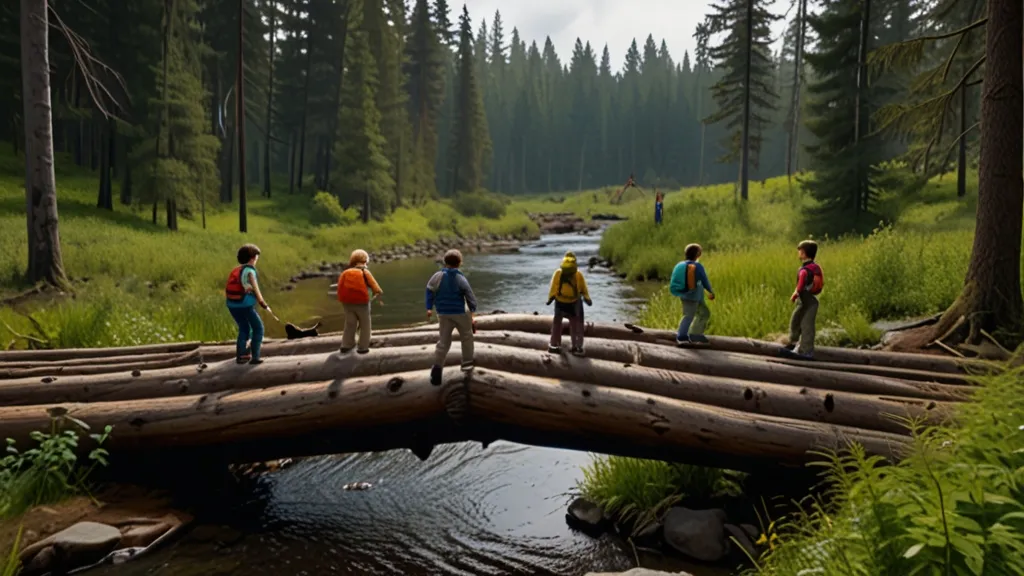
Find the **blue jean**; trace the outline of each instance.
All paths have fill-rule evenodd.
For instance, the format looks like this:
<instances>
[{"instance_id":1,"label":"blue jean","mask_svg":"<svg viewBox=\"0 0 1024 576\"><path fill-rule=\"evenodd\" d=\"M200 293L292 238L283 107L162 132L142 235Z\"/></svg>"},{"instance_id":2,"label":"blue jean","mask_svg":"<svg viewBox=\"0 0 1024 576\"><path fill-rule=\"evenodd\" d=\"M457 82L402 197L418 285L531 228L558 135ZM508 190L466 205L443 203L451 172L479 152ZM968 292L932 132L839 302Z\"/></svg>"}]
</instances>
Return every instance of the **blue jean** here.
<instances>
[{"instance_id":1,"label":"blue jean","mask_svg":"<svg viewBox=\"0 0 1024 576\"><path fill-rule=\"evenodd\" d=\"M688 300L682 300L683 315L678 328L677 339L682 340L691 335L702 336L706 325L710 315L710 311L706 304L703 300L696 301Z\"/></svg>"},{"instance_id":2,"label":"blue jean","mask_svg":"<svg viewBox=\"0 0 1024 576\"><path fill-rule=\"evenodd\" d=\"M236 354L238 358L246 355L247 341L251 340L251 357L257 360L260 356L260 350L264 334L264 326L255 306L239 308L228 308L238 327L239 331L236 347Z\"/></svg>"}]
</instances>

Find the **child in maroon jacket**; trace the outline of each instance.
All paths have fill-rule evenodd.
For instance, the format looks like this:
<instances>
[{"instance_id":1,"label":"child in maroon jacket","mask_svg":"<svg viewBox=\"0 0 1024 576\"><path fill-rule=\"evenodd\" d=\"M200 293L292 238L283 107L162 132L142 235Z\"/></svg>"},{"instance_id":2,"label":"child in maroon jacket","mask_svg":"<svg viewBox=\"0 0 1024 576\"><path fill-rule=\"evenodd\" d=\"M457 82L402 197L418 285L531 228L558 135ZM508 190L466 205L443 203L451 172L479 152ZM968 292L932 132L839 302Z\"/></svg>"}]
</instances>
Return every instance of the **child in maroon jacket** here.
<instances>
[{"instance_id":1,"label":"child in maroon jacket","mask_svg":"<svg viewBox=\"0 0 1024 576\"><path fill-rule=\"evenodd\" d=\"M791 297L791 302L798 302L790 320L790 342L786 349L790 355L803 359L813 359L814 348L816 315L819 305L818 297L823 287L823 275L821 267L814 262L818 247L815 241L807 240L800 243L797 248L802 263L799 269L796 288Z\"/></svg>"}]
</instances>

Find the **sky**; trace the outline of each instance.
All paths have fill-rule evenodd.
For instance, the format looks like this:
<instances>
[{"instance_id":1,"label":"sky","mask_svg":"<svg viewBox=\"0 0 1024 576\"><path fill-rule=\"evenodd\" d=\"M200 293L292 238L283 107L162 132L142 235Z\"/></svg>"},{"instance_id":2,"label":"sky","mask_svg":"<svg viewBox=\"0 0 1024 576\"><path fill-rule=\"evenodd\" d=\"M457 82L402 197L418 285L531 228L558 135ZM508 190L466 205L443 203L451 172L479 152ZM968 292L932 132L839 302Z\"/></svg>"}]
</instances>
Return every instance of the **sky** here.
<instances>
[{"instance_id":1,"label":"sky","mask_svg":"<svg viewBox=\"0 0 1024 576\"><path fill-rule=\"evenodd\" d=\"M506 38L510 38L512 28L518 28L520 35L527 44L535 39L541 49L546 36L550 36L563 63L568 63L577 36L585 43L589 40L599 58L605 43L609 47L613 71L620 71L630 42L635 38L641 50L648 34L653 34L657 45L664 39L674 60L680 63L685 51L693 52L695 43L692 36L697 24L710 12L711 0L463 0L469 11L475 34L479 27L481 18L486 18L489 30L496 10L500 10ZM783 15L789 8L792 0L773 0L772 12ZM457 22L462 10L462 3L450 1L453 22ZM780 37L786 23L780 20L775 23L773 37Z\"/></svg>"}]
</instances>

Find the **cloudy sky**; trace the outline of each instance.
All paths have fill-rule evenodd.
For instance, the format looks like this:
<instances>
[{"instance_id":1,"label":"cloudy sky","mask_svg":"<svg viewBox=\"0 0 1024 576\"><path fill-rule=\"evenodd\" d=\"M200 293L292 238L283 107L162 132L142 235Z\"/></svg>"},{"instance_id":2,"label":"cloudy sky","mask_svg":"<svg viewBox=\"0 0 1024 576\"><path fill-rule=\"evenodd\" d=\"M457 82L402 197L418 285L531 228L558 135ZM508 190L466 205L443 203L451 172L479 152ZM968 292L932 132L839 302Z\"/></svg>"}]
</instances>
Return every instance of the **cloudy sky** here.
<instances>
[{"instance_id":1,"label":"cloudy sky","mask_svg":"<svg viewBox=\"0 0 1024 576\"><path fill-rule=\"evenodd\" d=\"M481 17L486 18L489 27L496 10L500 10L507 39L515 26L526 43L535 40L542 48L545 36L550 36L563 63L567 63L577 36L584 42L590 41L598 56L606 42L611 54L613 70L621 69L625 54L633 37L641 48L648 34L652 34L657 42L665 40L674 59L680 61L685 50L693 51L694 43L692 36L696 26L710 10L711 0L463 0L468 7L475 34L479 27ZM774 0L773 12L783 15L789 7L792 0ZM450 1L452 19L455 23L462 9L462 2ZM778 37L785 25L781 20L776 23L774 36Z\"/></svg>"}]
</instances>

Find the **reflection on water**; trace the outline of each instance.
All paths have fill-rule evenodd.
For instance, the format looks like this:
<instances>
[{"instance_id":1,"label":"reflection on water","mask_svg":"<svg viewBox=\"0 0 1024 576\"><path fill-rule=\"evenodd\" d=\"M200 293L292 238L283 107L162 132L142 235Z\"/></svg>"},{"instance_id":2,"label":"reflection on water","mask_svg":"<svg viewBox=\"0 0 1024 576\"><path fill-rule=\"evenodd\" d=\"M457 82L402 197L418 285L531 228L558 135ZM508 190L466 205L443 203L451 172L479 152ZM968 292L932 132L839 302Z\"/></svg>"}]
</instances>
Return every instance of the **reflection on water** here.
<instances>
[{"instance_id":1,"label":"reflection on water","mask_svg":"<svg viewBox=\"0 0 1024 576\"><path fill-rule=\"evenodd\" d=\"M311 458L257 480L253 488L200 510L200 522L232 525L233 531L202 526L179 542L124 566L104 568L100 573L124 575L161 574L208 576L234 574L259 575L500 575L523 574L578 576L590 571L627 570L639 559L644 567L688 571L697 576L713 576L727 573L636 550L614 537L591 538L568 529L564 512L589 454L496 442L485 448L469 443L437 447L425 463L407 451ZM596 254L599 237L549 236L518 254L467 256L464 270L474 287L482 311L532 312L544 310L550 277L566 249L575 250L581 263ZM438 265L422 260L370 265L386 293L385 306L374 308L374 327L396 326L423 319L425 282ZM589 319L608 321L630 319L639 303L632 288L611 274L593 272L586 275L595 305L587 310ZM294 299L288 309L323 317L326 330L339 330L338 304L325 294L329 280L307 282L285 297ZM341 486L358 480L375 484L368 491L343 491Z\"/></svg>"}]
</instances>

